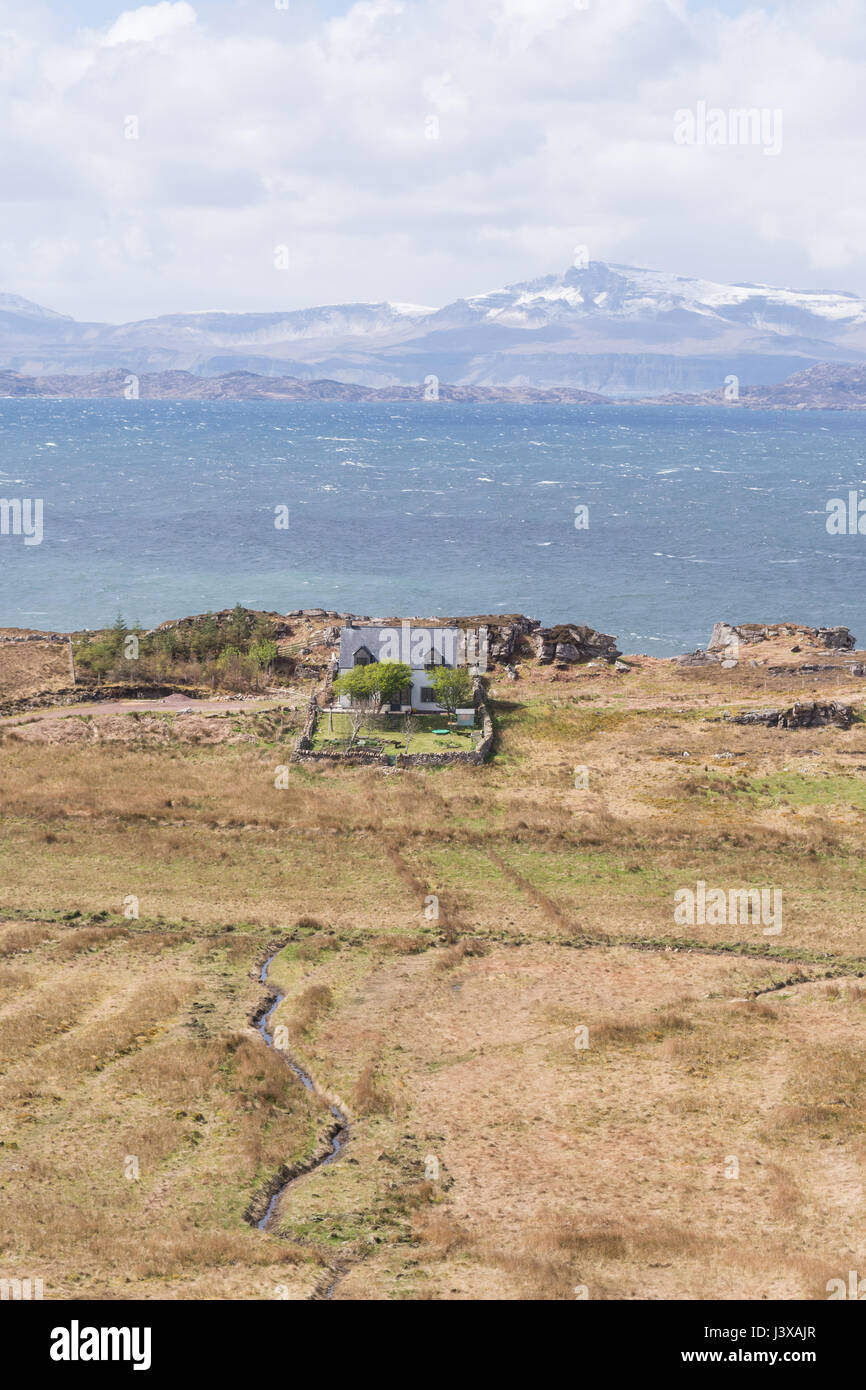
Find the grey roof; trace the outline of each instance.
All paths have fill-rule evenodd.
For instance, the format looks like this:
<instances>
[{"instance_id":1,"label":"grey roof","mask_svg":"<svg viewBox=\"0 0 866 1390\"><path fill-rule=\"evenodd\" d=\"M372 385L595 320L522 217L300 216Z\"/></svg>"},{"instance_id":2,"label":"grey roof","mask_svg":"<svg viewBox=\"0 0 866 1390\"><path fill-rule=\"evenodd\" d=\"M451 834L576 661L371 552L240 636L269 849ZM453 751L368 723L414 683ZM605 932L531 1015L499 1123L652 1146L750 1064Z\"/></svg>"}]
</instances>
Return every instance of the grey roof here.
<instances>
[{"instance_id":1,"label":"grey roof","mask_svg":"<svg viewBox=\"0 0 866 1390\"><path fill-rule=\"evenodd\" d=\"M459 642L459 629L455 627L428 627L418 624L408 624L405 628L400 625L387 626L373 625L343 627L341 631L339 663L341 669L354 666L354 656L362 647L367 649L375 660L404 661L415 669L423 669L425 656L434 651L444 658L449 665L456 665L460 653Z\"/></svg>"}]
</instances>

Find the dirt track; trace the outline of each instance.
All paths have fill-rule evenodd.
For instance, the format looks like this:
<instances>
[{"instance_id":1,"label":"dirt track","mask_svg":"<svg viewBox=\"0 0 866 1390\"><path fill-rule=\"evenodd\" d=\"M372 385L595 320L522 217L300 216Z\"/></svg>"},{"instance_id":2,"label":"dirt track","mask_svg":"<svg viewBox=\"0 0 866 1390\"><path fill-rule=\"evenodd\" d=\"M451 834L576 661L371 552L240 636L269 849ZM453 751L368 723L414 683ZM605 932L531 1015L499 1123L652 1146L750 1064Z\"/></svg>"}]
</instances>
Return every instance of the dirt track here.
<instances>
[{"instance_id":1,"label":"dirt track","mask_svg":"<svg viewBox=\"0 0 866 1390\"><path fill-rule=\"evenodd\" d=\"M191 713L199 715L254 711L279 706L283 702L275 697L251 700L245 699L211 699L178 701L174 695L159 699L132 699L120 701L104 701L64 706L56 706L0 718L0 725L31 723L87 715L94 716L149 712L166 714Z\"/></svg>"}]
</instances>

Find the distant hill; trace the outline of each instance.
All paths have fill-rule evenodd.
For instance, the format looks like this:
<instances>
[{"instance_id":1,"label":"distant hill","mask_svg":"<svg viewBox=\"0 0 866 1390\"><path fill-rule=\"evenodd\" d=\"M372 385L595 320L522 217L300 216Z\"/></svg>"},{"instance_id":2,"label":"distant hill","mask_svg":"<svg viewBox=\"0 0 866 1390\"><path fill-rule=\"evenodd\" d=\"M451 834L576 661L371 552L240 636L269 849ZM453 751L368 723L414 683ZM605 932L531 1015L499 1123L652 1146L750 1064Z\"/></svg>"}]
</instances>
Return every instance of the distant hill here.
<instances>
[{"instance_id":1,"label":"distant hill","mask_svg":"<svg viewBox=\"0 0 866 1390\"><path fill-rule=\"evenodd\" d=\"M138 377L123 369L81 376L63 375L36 377L0 370L0 398L86 398L123 399L129 390L136 390L140 399L217 401L238 400L382 402L425 401L425 386L413 385L376 388L332 380L302 380L290 377L271 377L240 371L215 377L203 377L179 370L148 374ZM619 404L665 406L723 406L728 408L866 410L866 367L846 367L825 363L792 375L779 385L740 386L738 399L727 399L722 392L674 393L641 399L627 398ZM491 387L440 383L437 399L452 402L610 405L618 402L612 397L572 388Z\"/></svg>"},{"instance_id":2,"label":"distant hill","mask_svg":"<svg viewBox=\"0 0 866 1390\"><path fill-rule=\"evenodd\" d=\"M652 399L652 404L697 405L723 405L730 408L866 410L866 367L845 367L834 364L822 364L796 373L780 384L759 386L740 386L738 399L727 399L723 391L697 394L672 394Z\"/></svg>"},{"instance_id":3,"label":"distant hill","mask_svg":"<svg viewBox=\"0 0 866 1390\"><path fill-rule=\"evenodd\" d=\"M819 363L866 366L866 300L845 291L803 291L748 284L725 284L627 266L590 262L556 273L454 301L441 308L395 303L327 305L297 310L239 313L213 311L176 314L120 325L79 322L12 295L0 295L0 368L37 378L125 371L148 377L178 372L225 380L242 373L307 383L330 382L382 390L416 386L431 375L456 386L516 391L569 389L632 398L719 390L731 373L754 386L772 385Z\"/></svg>"},{"instance_id":4,"label":"distant hill","mask_svg":"<svg viewBox=\"0 0 866 1390\"><path fill-rule=\"evenodd\" d=\"M169 371L136 377L122 369L82 376L67 375L35 377L0 370L0 398L37 397L74 398L123 398L133 389L141 399L222 401L230 400L328 401L372 402L424 401L426 388L421 385L394 386L380 389L336 381L270 377L244 372L236 372L216 377L200 377L187 372ZM528 387L514 389L465 385L456 386L443 383L437 387L439 400L464 402L488 402L598 404L607 405L612 403L610 398L576 389L562 388L546 391Z\"/></svg>"}]
</instances>

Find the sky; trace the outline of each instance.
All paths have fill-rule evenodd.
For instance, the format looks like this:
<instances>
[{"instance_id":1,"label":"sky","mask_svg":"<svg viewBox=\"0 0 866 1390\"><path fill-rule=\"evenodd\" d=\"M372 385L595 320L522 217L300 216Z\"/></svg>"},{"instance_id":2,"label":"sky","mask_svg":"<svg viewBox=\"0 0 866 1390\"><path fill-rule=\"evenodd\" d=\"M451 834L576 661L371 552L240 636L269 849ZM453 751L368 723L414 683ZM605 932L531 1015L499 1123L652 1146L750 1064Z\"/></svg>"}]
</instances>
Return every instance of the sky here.
<instances>
[{"instance_id":1,"label":"sky","mask_svg":"<svg viewBox=\"0 0 866 1390\"><path fill-rule=\"evenodd\" d=\"M861 107L866 75L866 9L861 0L785 0L777 5L725 0L172 0L128 9L111 0L0 0L0 292L17 294L79 319L117 322L205 309L262 311L381 299L432 306L567 268L579 246L592 258L720 280L866 292L866 129ZM779 137L711 144L683 135L682 112L697 117L707 109L758 108Z\"/></svg>"}]
</instances>

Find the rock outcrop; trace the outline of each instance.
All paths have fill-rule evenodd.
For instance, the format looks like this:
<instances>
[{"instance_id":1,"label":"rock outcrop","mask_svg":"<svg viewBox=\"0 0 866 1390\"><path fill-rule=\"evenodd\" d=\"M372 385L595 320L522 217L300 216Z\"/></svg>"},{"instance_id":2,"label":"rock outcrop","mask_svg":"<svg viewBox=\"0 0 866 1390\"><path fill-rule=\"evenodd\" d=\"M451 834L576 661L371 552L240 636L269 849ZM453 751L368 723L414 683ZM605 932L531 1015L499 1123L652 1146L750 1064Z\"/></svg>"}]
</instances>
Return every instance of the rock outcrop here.
<instances>
[{"instance_id":1,"label":"rock outcrop","mask_svg":"<svg viewBox=\"0 0 866 1390\"><path fill-rule=\"evenodd\" d=\"M611 663L615 662L622 654L616 646L616 638L581 625L561 625L553 628L539 628L534 634L537 659L541 665L555 664L560 668L592 659L602 659Z\"/></svg>"},{"instance_id":2,"label":"rock outcrop","mask_svg":"<svg viewBox=\"0 0 866 1390\"><path fill-rule=\"evenodd\" d=\"M814 628L791 623L769 624L745 623L734 625L724 622L717 622L714 626L711 638L706 650L709 654L727 652L741 644L752 645L781 638L804 642L835 650L852 650L856 641L847 627Z\"/></svg>"},{"instance_id":3,"label":"rock outcrop","mask_svg":"<svg viewBox=\"0 0 866 1390\"><path fill-rule=\"evenodd\" d=\"M853 710L851 706L838 701L823 702L805 701L796 703L788 709L767 709L749 710L731 718L730 722L745 725L752 724L789 729L810 728L830 725L844 729L850 728L853 722Z\"/></svg>"},{"instance_id":4,"label":"rock outcrop","mask_svg":"<svg viewBox=\"0 0 866 1390\"><path fill-rule=\"evenodd\" d=\"M517 615L506 621L496 624L488 624L488 659L493 664L511 665L514 657L518 656L525 639L535 632L540 626L539 620Z\"/></svg>"}]
</instances>

